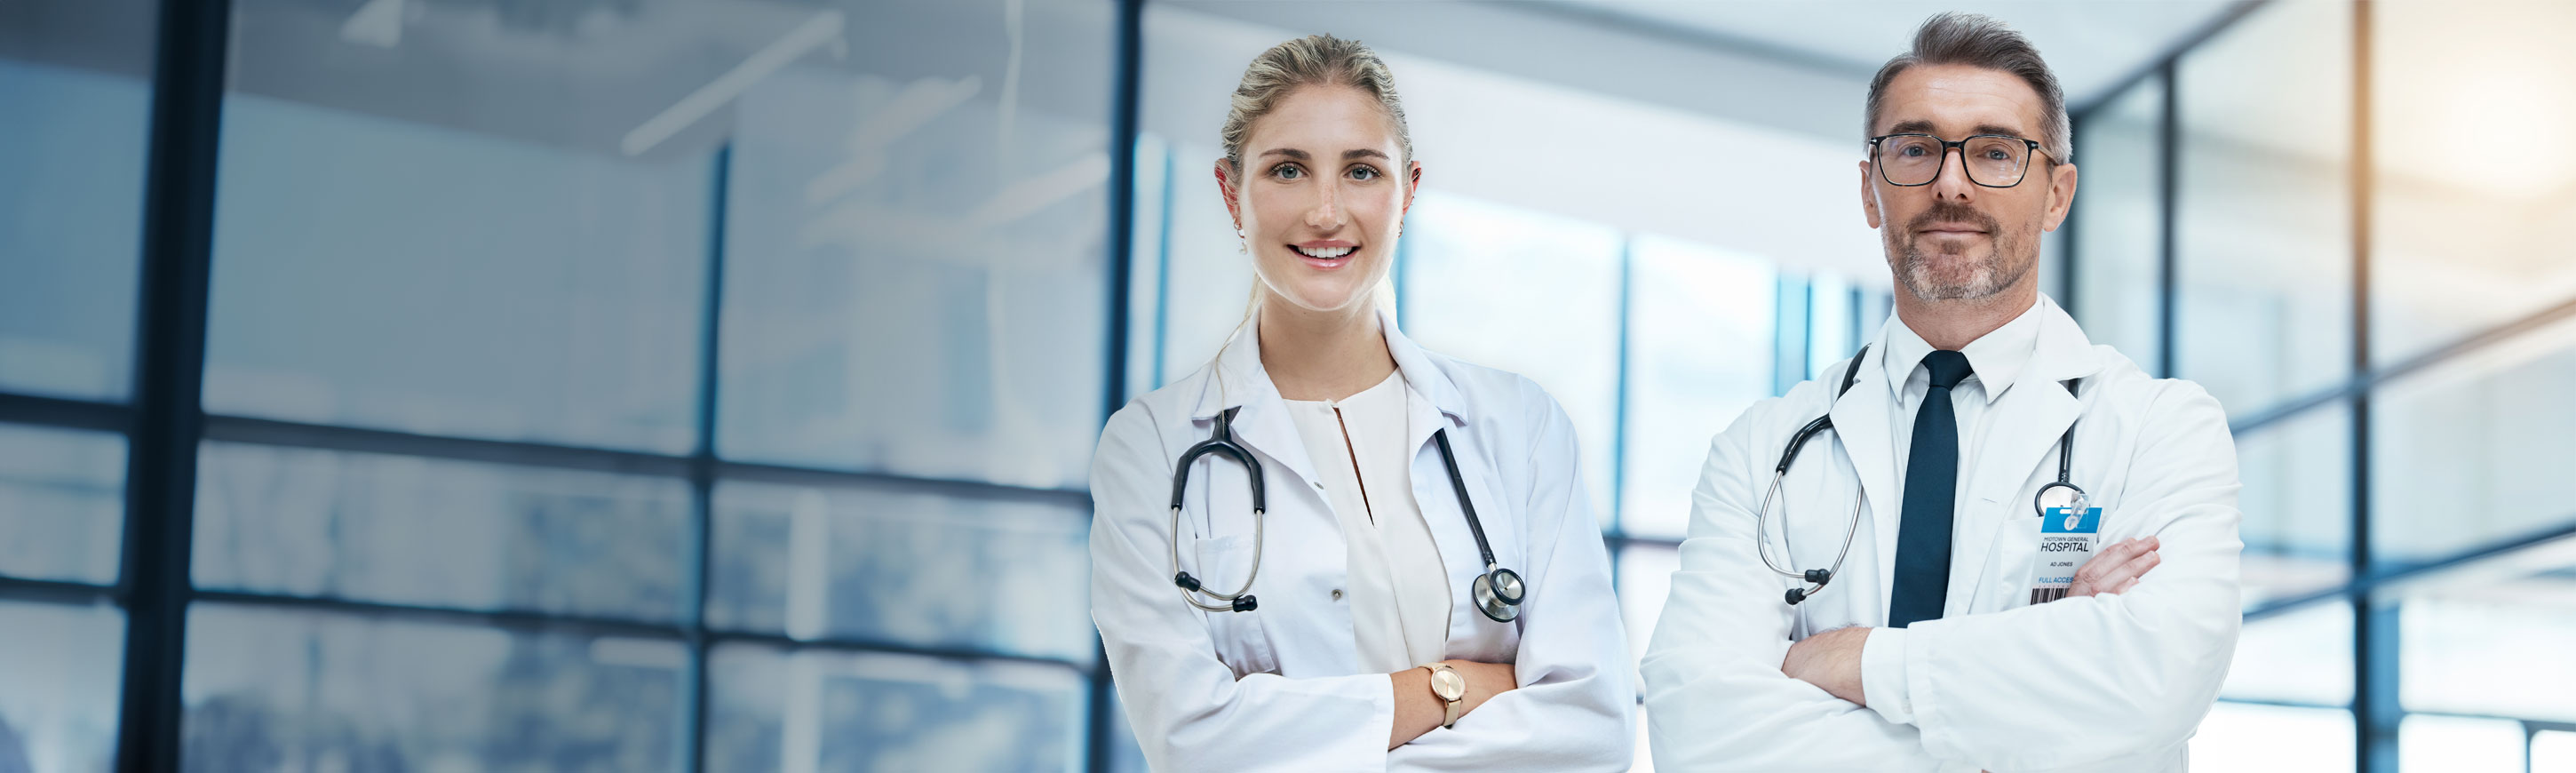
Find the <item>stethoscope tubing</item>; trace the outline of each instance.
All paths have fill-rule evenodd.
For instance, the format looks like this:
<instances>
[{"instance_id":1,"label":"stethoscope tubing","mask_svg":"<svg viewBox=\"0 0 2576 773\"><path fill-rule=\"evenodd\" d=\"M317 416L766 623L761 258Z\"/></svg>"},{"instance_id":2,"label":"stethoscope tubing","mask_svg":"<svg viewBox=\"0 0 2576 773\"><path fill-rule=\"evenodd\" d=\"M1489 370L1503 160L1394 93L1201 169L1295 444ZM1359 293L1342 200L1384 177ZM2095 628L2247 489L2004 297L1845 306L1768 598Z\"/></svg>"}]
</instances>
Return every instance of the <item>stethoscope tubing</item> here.
<instances>
[{"instance_id":1,"label":"stethoscope tubing","mask_svg":"<svg viewBox=\"0 0 2576 773\"><path fill-rule=\"evenodd\" d=\"M1176 462L1169 511L1171 529L1167 555L1174 572L1173 581L1185 600L1195 608L1213 612L1245 612L1257 610L1257 599L1250 591L1261 567L1266 531L1266 502L1262 467L1250 451L1233 442L1229 425L1239 409L1229 408L1218 416L1210 439L1191 446ZM1254 523L1253 561L1242 585L1230 593L1207 588L1199 579L1180 569L1181 518L1188 476L1198 458L1212 454L1230 457L1245 467L1251 480ZM1435 431L1433 438L1485 567L1469 588L1481 614L1498 622L1510 622L1517 617L1517 606L1526 596L1526 586L1517 573L1499 566L1465 483L1445 429Z\"/></svg>"}]
</instances>

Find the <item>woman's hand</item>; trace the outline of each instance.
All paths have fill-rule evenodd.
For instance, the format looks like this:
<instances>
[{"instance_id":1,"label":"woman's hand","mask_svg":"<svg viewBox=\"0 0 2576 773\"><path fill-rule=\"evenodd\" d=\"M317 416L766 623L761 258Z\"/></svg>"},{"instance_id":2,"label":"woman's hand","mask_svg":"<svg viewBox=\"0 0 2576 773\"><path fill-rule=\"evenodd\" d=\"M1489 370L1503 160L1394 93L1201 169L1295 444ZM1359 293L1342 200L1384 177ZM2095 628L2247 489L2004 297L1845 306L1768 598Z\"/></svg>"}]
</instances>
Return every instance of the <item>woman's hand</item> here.
<instances>
[{"instance_id":1,"label":"woman's hand","mask_svg":"<svg viewBox=\"0 0 2576 773\"><path fill-rule=\"evenodd\" d=\"M1430 690L1431 671L1425 666L1391 674L1395 708L1388 749L1393 749L1441 726L1446 714L1445 703ZM1463 660L1447 660L1440 663L1454 669L1466 684L1461 703L1462 718L1495 696L1518 687L1514 665L1506 663L1487 663Z\"/></svg>"}]
</instances>

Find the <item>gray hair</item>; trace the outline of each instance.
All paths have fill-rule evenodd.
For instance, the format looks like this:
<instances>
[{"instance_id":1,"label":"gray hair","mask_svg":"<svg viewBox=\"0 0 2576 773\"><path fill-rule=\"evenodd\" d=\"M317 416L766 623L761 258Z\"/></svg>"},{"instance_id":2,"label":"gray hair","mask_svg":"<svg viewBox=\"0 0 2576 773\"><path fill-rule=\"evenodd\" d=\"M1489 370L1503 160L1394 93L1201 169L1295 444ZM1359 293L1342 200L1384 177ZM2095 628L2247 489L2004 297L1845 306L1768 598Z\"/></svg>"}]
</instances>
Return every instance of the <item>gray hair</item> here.
<instances>
[{"instance_id":1,"label":"gray hair","mask_svg":"<svg viewBox=\"0 0 2576 773\"><path fill-rule=\"evenodd\" d=\"M2040 143L2051 159L2059 163L2072 163L2071 126L2060 85L2034 45L2024 35L1993 17L1975 13L1946 12L1929 17L1916 31L1910 50L1887 61L1870 81L1863 136L1874 136L1887 85L1903 71L1918 65L1963 65L2006 72L2019 77L2039 95L2043 112Z\"/></svg>"},{"instance_id":2,"label":"gray hair","mask_svg":"<svg viewBox=\"0 0 2576 773\"><path fill-rule=\"evenodd\" d=\"M1311 85L1337 85L1355 87L1367 92L1384 110L1398 139L1405 162L1413 157L1405 113L1388 66L1372 49L1360 42L1319 34L1285 41L1263 52L1251 62L1231 97L1229 113L1221 131L1224 152L1231 168L1241 170L1242 145L1255 121L1271 112L1282 98L1299 87Z\"/></svg>"}]
</instances>

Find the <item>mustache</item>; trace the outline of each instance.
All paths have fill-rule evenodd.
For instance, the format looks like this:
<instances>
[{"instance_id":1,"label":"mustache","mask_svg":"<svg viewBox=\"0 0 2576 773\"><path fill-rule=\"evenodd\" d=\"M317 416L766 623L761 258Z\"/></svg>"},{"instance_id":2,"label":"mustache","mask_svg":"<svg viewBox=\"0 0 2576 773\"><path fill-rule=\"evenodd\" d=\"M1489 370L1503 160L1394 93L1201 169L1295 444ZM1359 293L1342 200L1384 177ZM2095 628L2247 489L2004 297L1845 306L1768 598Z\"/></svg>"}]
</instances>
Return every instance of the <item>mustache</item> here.
<instances>
[{"instance_id":1,"label":"mustache","mask_svg":"<svg viewBox=\"0 0 2576 773\"><path fill-rule=\"evenodd\" d=\"M1952 222L1973 224L1991 234L2000 233L1999 223L1992 217L1967 205L1944 200L1935 202L1931 208L1920 214L1908 224L1907 234L1918 232L1935 223Z\"/></svg>"}]
</instances>

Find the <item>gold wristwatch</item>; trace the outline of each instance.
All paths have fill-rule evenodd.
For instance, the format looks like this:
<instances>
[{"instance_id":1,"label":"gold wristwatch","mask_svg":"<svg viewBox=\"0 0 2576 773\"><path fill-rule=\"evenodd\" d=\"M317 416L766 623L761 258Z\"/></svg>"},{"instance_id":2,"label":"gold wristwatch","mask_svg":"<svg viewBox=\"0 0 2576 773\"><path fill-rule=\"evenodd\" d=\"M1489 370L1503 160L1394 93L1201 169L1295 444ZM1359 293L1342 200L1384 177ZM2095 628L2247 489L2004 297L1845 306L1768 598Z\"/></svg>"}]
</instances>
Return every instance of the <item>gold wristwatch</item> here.
<instances>
[{"instance_id":1,"label":"gold wristwatch","mask_svg":"<svg viewBox=\"0 0 2576 773\"><path fill-rule=\"evenodd\" d=\"M1450 666L1443 664L1430 664L1422 667L1431 671L1429 686L1432 693L1445 704L1443 728L1453 728L1461 713L1466 684L1464 678Z\"/></svg>"}]
</instances>

